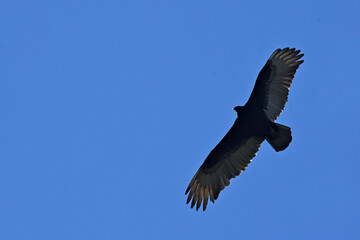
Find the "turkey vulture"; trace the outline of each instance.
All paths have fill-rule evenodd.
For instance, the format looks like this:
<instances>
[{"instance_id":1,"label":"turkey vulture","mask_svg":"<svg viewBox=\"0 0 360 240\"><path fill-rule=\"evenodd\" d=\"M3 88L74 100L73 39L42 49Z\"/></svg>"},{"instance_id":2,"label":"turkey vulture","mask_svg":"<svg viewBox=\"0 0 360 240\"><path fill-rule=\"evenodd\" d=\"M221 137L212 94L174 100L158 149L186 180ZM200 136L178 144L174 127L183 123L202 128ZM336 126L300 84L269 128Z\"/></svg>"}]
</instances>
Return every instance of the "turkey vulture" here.
<instances>
[{"instance_id":1,"label":"turkey vulture","mask_svg":"<svg viewBox=\"0 0 360 240\"><path fill-rule=\"evenodd\" d=\"M187 203L191 202L191 209L196 205L196 210L198 210L203 202L203 212L206 209L209 197L213 203L218 198L219 194L224 188L230 184L230 180L240 174L248 165L255 156L263 141L266 139L276 152L286 149L292 140L291 129L288 127L274 122L283 110L288 99L289 89L296 71L303 60L298 61L305 54L299 54L300 50L286 48L275 50L266 63L258 75L254 88L247 103L243 106L237 106L233 108L237 113L237 117L232 127L224 137L210 153L192 179L185 193L188 194Z\"/></svg>"}]
</instances>

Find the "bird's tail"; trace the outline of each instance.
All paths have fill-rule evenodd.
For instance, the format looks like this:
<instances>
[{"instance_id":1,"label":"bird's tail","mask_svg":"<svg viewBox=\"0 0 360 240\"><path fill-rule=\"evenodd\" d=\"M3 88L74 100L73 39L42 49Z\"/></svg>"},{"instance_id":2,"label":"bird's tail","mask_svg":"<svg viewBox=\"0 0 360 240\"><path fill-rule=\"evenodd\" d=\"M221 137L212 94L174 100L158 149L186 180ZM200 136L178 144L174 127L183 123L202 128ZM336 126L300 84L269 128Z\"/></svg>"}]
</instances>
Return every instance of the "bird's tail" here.
<instances>
[{"instance_id":1,"label":"bird's tail","mask_svg":"<svg viewBox=\"0 0 360 240\"><path fill-rule=\"evenodd\" d=\"M281 151L287 148L292 140L291 131L290 127L285 126L280 124L274 123L273 124L273 132L272 136L266 139L269 143L274 149L277 152Z\"/></svg>"}]
</instances>

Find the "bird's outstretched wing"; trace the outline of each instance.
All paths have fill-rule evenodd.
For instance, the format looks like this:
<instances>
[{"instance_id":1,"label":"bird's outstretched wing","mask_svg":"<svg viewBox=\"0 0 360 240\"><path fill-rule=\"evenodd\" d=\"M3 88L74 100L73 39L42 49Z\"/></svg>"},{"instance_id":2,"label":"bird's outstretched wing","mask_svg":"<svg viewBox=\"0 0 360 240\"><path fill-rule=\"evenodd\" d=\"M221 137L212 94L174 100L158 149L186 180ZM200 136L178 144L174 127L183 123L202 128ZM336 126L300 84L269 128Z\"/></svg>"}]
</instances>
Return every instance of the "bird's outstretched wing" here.
<instances>
[{"instance_id":1,"label":"bird's outstretched wing","mask_svg":"<svg viewBox=\"0 0 360 240\"><path fill-rule=\"evenodd\" d=\"M288 98L289 89L293 79L294 75L300 64L302 64L303 60L297 61L305 54L299 54L300 50L286 48L275 50L262 69L257 78L254 88L246 105L255 105L262 108L267 116L271 121L275 121L284 108Z\"/></svg>"},{"instance_id":2,"label":"bird's outstretched wing","mask_svg":"<svg viewBox=\"0 0 360 240\"><path fill-rule=\"evenodd\" d=\"M209 197L213 203L217 199L219 194L224 188L230 184L230 179L239 175L248 165L255 156L265 138L257 137L248 137L242 136L241 132L235 130L234 125L220 142L210 153L191 181L185 193L188 194L187 203L191 202L191 209L196 205L196 210L198 210L203 202L203 211L206 209Z\"/></svg>"}]
</instances>

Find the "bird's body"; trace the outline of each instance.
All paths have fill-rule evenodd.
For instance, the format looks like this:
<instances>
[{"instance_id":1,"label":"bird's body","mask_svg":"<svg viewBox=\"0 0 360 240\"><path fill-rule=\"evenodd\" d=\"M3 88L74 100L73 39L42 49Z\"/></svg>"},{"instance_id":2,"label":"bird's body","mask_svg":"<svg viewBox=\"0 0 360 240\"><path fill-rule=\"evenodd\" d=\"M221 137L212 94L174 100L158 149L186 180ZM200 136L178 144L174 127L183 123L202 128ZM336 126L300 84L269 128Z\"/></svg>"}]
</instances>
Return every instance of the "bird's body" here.
<instances>
[{"instance_id":1,"label":"bird's body","mask_svg":"<svg viewBox=\"0 0 360 240\"><path fill-rule=\"evenodd\" d=\"M227 149L231 150L235 150L242 145L243 141L253 136L260 137L264 139L269 133L271 129L271 122L267 119L265 114L257 109L250 108L246 107L240 107L236 108L238 116L235 121L232 127L224 137L214 149L210 153L203 163L202 167L207 168L212 167L217 160L220 155L227 151ZM247 126L251 126L250 128Z\"/></svg>"},{"instance_id":2,"label":"bird's body","mask_svg":"<svg viewBox=\"0 0 360 240\"><path fill-rule=\"evenodd\" d=\"M185 194L189 193L187 203L191 202L191 207L196 206L197 211L203 201L203 210L206 209L208 198L213 202L217 199L219 194L226 186L230 184L230 179L236 177L245 169L257 152L265 138L276 151L282 151L289 145L292 139L290 128L274 122L284 108L286 102L288 97L288 92L293 78L297 68L304 61L297 61L304 55L293 49L286 48L281 50L277 49L271 56L261 71L256 81L255 86L247 103L243 106L237 106L233 108L237 113L237 117L234 124L228 132L215 148L211 151L191 181L187 189Z\"/></svg>"}]
</instances>

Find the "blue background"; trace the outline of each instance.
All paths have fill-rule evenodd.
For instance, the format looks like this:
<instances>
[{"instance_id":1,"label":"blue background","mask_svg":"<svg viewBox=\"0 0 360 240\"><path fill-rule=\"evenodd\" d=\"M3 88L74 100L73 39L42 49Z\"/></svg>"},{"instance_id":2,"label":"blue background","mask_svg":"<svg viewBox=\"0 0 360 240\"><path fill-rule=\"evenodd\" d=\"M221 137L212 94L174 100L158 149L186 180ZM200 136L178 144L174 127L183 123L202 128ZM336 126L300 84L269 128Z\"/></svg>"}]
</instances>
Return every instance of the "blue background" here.
<instances>
[{"instance_id":1,"label":"blue background","mask_svg":"<svg viewBox=\"0 0 360 240\"><path fill-rule=\"evenodd\" d=\"M360 239L360 203L359 119L360 87L359 81L360 32L359 1L130 1L30 1L2 0L0 6L0 239L259 239ZM250 166L221 193L219 199L204 212L197 212L186 204L185 188L207 155L233 124L236 114L231 108L246 102L254 85L257 75L274 49L290 46L300 49L305 53L304 62L296 74L285 110L277 122L291 126L294 140L286 151L277 153L265 142Z\"/></svg>"}]
</instances>

